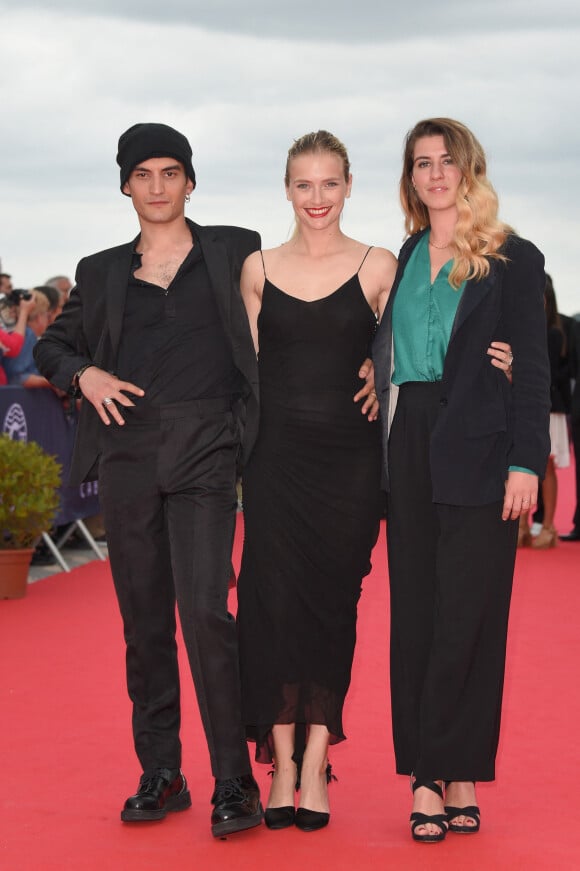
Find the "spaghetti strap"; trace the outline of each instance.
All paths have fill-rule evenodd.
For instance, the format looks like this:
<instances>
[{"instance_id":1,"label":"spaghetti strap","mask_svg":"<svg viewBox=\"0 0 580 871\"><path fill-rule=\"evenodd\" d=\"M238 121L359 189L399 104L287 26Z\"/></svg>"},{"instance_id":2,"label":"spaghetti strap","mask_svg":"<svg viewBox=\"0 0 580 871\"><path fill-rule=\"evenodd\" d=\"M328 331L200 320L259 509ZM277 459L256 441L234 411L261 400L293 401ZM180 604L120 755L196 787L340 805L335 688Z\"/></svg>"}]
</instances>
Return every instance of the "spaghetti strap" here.
<instances>
[{"instance_id":1,"label":"spaghetti strap","mask_svg":"<svg viewBox=\"0 0 580 871\"><path fill-rule=\"evenodd\" d=\"M262 250L260 248L260 254L262 261L263 269L264 273L264 277L267 278L265 267L264 259Z\"/></svg>"},{"instance_id":2,"label":"spaghetti strap","mask_svg":"<svg viewBox=\"0 0 580 871\"><path fill-rule=\"evenodd\" d=\"M369 246L357 271L357 276L360 271L369 253L372 249L375 246Z\"/></svg>"}]
</instances>

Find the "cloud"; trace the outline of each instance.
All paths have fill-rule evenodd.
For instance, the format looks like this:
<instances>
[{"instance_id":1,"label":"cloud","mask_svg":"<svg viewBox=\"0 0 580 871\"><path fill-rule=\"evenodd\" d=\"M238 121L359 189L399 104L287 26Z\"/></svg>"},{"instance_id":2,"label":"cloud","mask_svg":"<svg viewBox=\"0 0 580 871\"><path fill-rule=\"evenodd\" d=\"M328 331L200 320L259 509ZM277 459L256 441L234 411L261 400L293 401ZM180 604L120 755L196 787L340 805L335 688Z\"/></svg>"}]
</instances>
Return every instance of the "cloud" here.
<instances>
[{"instance_id":1,"label":"cloud","mask_svg":"<svg viewBox=\"0 0 580 871\"><path fill-rule=\"evenodd\" d=\"M580 24L580 11L576 3L566 0L548 4L531 0L487 0L484 7L478 7L463 0L447 0L443 3L434 3L429 0L416 0L411 7L403 3L377 5L376 0L294 0L291 4L275 3L270 0L252 0L243 4L237 0L212 0L208 3L189 0L169 0L160 5L158 0L98 0L98 14L139 24L150 21L160 24L178 23L194 27L261 38L288 39L304 42L391 42L438 34L442 31L448 35L508 32L525 28L529 31L558 29L564 19L568 26ZM95 5L72 0L20 0L20 9L48 10L90 16L95 15Z\"/></svg>"},{"instance_id":2,"label":"cloud","mask_svg":"<svg viewBox=\"0 0 580 871\"><path fill-rule=\"evenodd\" d=\"M357 3L355 19L365 21L366 42L338 40L346 20L342 5L313 4L311 16L302 14L305 4L284 8L285 21L274 3L267 16L260 1L238 6L265 22L251 34L237 25L238 5L222 3L197 11L194 3L156 5L140 4L99 2L99 15L58 0L50 4L25 2L16 12L0 5L3 57L0 91L3 127L0 156L4 171L0 229L0 250L5 268L24 284L36 283L48 274L71 270L82 255L131 238L137 230L131 204L119 194L115 154L119 134L134 122L152 120L170 123L190 136L199 183L189 211L202 223L238 223L260 229L267 246L285 239L292 220L282 187L286 151L295 137L323 126L340 136L349 148L355 180L344 228L356 237L397 250L403 234L397 191L403 134L420 118L441 114L459 118L474 129L488 153L491 177L500 195L503 217L548 251L556 284L576 311L576 268L566 227L577 227L575 192L578 188L577 158L580 138L570 100L580 81L575 7L567 20L555 13L565 4L553 4L547 29L539 31L545 4L527 5L526 30L516 31L512 3L500 18L495 3L486 4L485 23L472 4L413 4L413 22L399 39L396 12L388 36L374 6ZM309 34L300 33L300 20L311 23ZM317 40L312 33L324 24Z\"/></svg>"}]
</instances>

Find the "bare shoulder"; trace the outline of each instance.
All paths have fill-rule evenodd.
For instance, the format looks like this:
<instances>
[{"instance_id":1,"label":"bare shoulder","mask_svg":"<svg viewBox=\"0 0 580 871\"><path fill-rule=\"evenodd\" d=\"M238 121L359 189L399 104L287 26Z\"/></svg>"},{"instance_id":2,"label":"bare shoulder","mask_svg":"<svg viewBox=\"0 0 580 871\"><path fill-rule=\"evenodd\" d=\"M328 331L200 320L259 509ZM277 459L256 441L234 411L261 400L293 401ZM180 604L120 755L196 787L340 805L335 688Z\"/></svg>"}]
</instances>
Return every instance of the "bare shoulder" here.
<instances>
[{"instance_id":1,"label":"bare shoulder","mask_svg":"<svg viewBox=\"0 0 580 871\"><path fill-rule=\"evenodd\" d=\"M393 252L385 248L376 246L378 247L373 247L369 254L369 259L379 268L383 268L391 271L396 270L397 264L397 260Z\"/></svg>"},{"instance_id":2,"label":"bare shoulder","mask_svg":"<svg viewBox=\"0 0 580 871\"><path fill-rule=\"evenodd\" d=\"M394 279L397 266L397 260L393 253L387 249L380 247L373 247L369 252L364 265L363 270L366 266L366 272L369 277L372 276L376 285L382 289L389 289Z\"/></svg>"},{"instance_id":3,"label":"bare shoulder","mask_svg":"<svg viewBox=\"0 0 580 871\"><path fill-rule=\"evenodd\" d=\"M359 271L359 278L363 292L370 306L380 319L384 310L395 276L397 265L397 260L389 250L379 247L373 247L368 253Z\"/></svg>"},{"instance_id":4,"label":"bare shoulder","mask_svg":"<svg viewBox=\"0 0 580 871\"><path fill-rule=\"evenodd\" d=\"M262 252L264 264L267 272L268 267L275 266L281 261L287 259L291 253L291 246L286 243L280 245L273 248L263 250Z\"/></svg>"},{"instance_id":5,"label":"bare shoulder","mask_svg":"<svg viewBox=\"0 0 580 871\"><path fill-rule=\"evenodd\" d=\"M244 271L252 272L259 267L261 268L262 260L262 253L260 250L256 250L248 255L244 261L243 266Z\"/></svg>"},{"instance_id":6,"label":"bare shoulder","mask_svg":"<svg viewBox=\"0 0 580 871\"><path fill-rule=\"evenodd\" d=\"M260 250L257 250L247 256L242 267L240 283L242 294L245 298L248 294L253 293L261 296L264 280L264 269Z\"/></svg>"}]
</instances>

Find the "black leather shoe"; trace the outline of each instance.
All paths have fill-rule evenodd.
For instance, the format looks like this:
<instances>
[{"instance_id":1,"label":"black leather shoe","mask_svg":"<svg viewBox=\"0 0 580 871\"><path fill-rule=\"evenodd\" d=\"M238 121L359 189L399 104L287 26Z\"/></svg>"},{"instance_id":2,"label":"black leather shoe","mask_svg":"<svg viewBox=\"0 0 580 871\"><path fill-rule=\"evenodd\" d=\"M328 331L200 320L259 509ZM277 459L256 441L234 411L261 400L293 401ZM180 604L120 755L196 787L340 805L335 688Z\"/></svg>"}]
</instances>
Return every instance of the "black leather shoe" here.
<instances>
[{"instance_id":1,"label":"black leather shoe","mask_svg":"<svg viewBox=\"0 0 580 871\"><path fill-rule=\"evenodd\" d=\"M559 539L562 541L580 541L580 530L573 529L570 533L567 534L559 535Z\"/></svg>"},{"instance_id":2,"label":"black leather shoe","mask_svg":"<svg viewBox=\"0 0 580 871\"><path fill-rule=\"evenodd\" d=\"M277 830L289 827L295 824L295 810L294 806L282 806L284 807L267 808L264 816L266 826L270 829Z\"/></svg>"},{"instance_id":3,"label":"black leather shoe","mask_svg":"<svg viewBox=\"0 0 580 871\"><path fill-rule=\"evenodd\" d=\"M184 810L191 806L191 800L185 777L179 769L177 775L169 769L161 768L145 772L141 777L137 793L128 798L121 813L121 820L129 822L159 820L164 818L168 812Z\"/></svg>"},{"instance_id":4,"label":"black leather shoe","mask_svg":"<svg viewBox=\"0 0 580 871\"><path fill-rule=\"evenodd\" d=\"M239 777L222 780L216 780L214 792L211 799L214 809L211 816L211 830L214 837L220 837L253 827L260 824L264 815L262 806L260 801L259 788L253 776L249 774Z\"/></svg>"},{"instance_id":5,"label":"black leather shoe","mask_svg":"<svg viewBox=\"0 0 580 871\"><path fill-rule=\"evenodd\" d=\"M298 808L295 815L295 823L296 827L305 832L310 832L318 830L328 825L330 817L329 813L313 811L303 808Z\"/></svg>"}]
</instances>

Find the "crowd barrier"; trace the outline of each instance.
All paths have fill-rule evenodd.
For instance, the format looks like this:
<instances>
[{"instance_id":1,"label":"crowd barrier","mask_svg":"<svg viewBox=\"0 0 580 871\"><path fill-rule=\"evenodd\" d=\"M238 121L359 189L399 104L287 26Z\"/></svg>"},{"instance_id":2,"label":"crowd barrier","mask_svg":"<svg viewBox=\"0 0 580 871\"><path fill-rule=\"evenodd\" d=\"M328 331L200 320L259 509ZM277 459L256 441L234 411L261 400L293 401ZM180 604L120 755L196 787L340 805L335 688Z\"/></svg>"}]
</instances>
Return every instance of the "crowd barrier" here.
<instances>
[{"instance_id":1,"label":"crowd barrier","mask_svg":"<svg viewBox=\"0 0 580 871\"><path fill-rule=\"evenodd\" d=\"M86 482L77 487L67 486L77 421L76 411L69 412L51 389L29 389L17 386L1 386L0 391L0 431L17 440L36 442L48 453L56 457L62 468L62 483L60 491L60 507L54 522L55 526L69 527L61 538L51 549L64 570L69 570L59 550L77 525L97 555L103 557L83 522L84 518L100 513L97 481ZM45 541L51 546L49 537L45 535Z\"/></svg>"}]
</instances>

